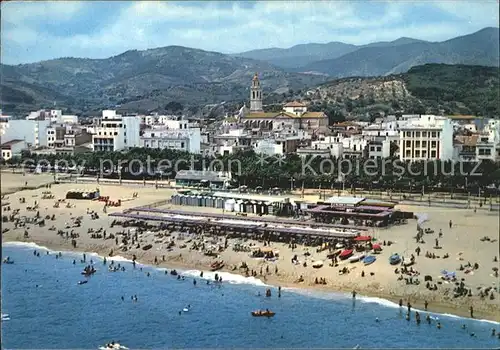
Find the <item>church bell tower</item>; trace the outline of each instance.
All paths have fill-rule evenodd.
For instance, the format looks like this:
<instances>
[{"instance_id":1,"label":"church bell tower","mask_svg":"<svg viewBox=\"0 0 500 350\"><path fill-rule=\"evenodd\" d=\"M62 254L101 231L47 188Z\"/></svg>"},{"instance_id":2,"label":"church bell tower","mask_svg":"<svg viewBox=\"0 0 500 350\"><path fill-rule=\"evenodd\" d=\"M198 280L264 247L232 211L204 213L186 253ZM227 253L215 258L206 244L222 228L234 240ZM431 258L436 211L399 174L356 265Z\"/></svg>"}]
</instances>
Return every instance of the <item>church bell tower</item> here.
<instances>
[{"instance_id":1,"label":"church bell tower","mask_svg":"<svg viewBox=\"0 0 500 350\"><path fill-rule=\"evenodd\" d=\"M250 92L250 112L263 112L262 103L262 90L260 85L260 81L258 77L258 76L257 72L253 77Z\"/></svg>"}]
</instances>

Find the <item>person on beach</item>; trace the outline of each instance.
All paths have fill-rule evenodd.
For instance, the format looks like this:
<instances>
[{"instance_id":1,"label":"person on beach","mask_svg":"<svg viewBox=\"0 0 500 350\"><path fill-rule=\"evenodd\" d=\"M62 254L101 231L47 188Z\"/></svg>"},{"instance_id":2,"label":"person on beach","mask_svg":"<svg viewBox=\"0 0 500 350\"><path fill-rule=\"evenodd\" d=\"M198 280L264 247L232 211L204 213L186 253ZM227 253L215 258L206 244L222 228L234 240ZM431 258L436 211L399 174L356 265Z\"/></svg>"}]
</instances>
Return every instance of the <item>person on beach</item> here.
<instances>
[{"instance_id":1,"label":"person on beach","mask_svg":"<svg viewBox=\"0 0 500 350\"><path fill-rule=\"evenodd\" d=\"M355 299L357 294L355 290L353 290L352 293L352 298Z\"/></svg>"},{"instance_id":2,"label":"person on beach","mask_svg":"<svg viewBox=\"0 0 500 350\"><path fill-rule=\"evenodd\" d=\"M428 305L428 303L426 299L424 302L424 307L425 311L427 311Z\"/></svg>"},{"instance_id":3,"label":"person on beach","mask_svg":"<svg viewBox=\"0 0 500 350\"><path fill-rule=\"evenodd\" d=\"M473 306L470 306L469 310L470 312L470 317L473 318L474 318L474 313Z\"/></svg>"}]
</instances>

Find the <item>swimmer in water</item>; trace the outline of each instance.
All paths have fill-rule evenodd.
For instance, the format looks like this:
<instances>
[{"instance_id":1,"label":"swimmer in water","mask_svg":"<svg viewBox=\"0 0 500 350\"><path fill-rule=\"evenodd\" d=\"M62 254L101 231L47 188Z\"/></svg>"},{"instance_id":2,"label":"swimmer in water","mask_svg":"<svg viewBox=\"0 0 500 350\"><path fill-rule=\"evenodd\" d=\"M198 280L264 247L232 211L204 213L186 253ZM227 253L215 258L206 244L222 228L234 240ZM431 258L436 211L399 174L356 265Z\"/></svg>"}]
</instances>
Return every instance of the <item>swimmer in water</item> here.
<instances>
[{"instance_id":1,"label":"swimmer in water","mask_svg":"<svg viewBox=\"0 0 500 350\"><path fill-rule=\"evenodd\" d=\"M439 321L437 324L437 328L440 329L441 329L441 324Z\"/></svg>"},{"instance_id":2,"label":"swimmer in water","mask_svg":"<svg viewBox=\"0 0 500 350\"><path fill-rule=\"evenodd\" d=\"M462 324L462 329L466 329L468 327L464 324Z\"/></svg>"},{"instance_id":3,"label":"swimmer in water","mask_svg":"<svg viewBox=\"0 0 500 350\"><path fill-rule=\"evenodd\" d=\"M376 323L380 322L379 318L377 316L375 321L378 322Z\"/></svg>"}]
</instances>

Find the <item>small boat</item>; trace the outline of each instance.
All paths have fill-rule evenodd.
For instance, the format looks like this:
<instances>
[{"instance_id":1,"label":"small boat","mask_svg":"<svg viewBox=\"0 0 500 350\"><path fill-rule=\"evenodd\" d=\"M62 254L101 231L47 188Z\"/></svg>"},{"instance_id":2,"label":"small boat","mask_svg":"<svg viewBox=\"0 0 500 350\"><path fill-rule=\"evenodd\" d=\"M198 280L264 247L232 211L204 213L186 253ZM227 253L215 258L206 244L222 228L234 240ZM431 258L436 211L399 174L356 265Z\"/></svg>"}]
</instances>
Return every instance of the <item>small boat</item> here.
<instances>
[{"instance_id":1,"label":"small boat","mask_svg":"<svg viewBox=\"0 0 500 350\"><path fill-rule=\"evenodd\" d=\"M339 258L342 260L344 260L351 256L353 253L353 249L345 249L347 250L343 250L339 255Z\"/></svg>"},{"instance_id":2,"label":"small boat","mask_svg":"<svg viewBox=\"0 0 500 350\"><path fill-rule=\"evenodd\" d=\"M400 263L401 262L401 258L398 254L395 254L391 255L389 259L389 263L392 265L396 265Z\"/></svg>"},{"instance_id":3,"label":"small boat","mask_svg":"<svg viewBox=\"0 0 500 350\"><path fill-rule=\"evenodd\" d=\"M82 280L84 281L79 281L78 284L79 285L85 284L89 282L86 280Z\"/></svg>"},{"instance_id":4,"label":"small boat","mask_svg":"<svg viewBox=\"0 0 500 350\"><path fill-rule=\"evenodd\" d=\"M349 262L353 263L356 262L360 261L361 260L365 257L365 254L357 254L359 255L355 255L348 258Z\"/></svg>"},{"instance_id":5,"label":"small boat","mask_svg":"<svg viewBox=\"0 0 500 350\"><path fill-rule=\"evenodd\" d=\"M119 344L119 343L112 342L112 343L107 344L104 346L99 347L99 350L128 350L128 348L124 346Z\"/></svg>"},{"instance_id":6,"label":"small boat","mask_svg":"<svg viewBox=\"0 0 500 350\"><path fill-rule=\"evenodd\" d=\"M6 321L10 320L10 316L11 315L7 314L2 313L1 315L1 319L2 321Z\"/></svg>"},{"instance_id":7,"label":"small boat","mask_svg":"<svg viewBox=\"0 0 500 350\"><path fill-rule=\"evenodd\" d=\"M5 264L14 264L14 261L12 260L8 257L4 259L3 262Z\"/></svg>"},{"instance_id":8,"label":"small boat","mask_svg":"<svg viewBox=\"0 0 500 350\"><path fill-rule=\"evenodd\" d=\"M321 268L323 265L323 261L315 261L312 265L313 268Z\"/></svg>"},{"instance_id":9,"label":"small boat","mask_svg":"<svg viewBox=\"0 0 500 350\"><path fill-rule=\"evenodd\" d=\"M187 312L190 310L187 308L183 308L183 312Z\"/></svg>"},{"instance_id":10,"label":"small boat","mask_svg":"<svg viewBox=\"0 0 500 350\"><path fill-rule=\"evenodd\" d=\"M219 261L212 263L210 267L211 271L215 271L219 270L225 266L223 265L225 265L223 261Z\"/></svg>"},{"instance_id":11,"label":"small boat","mask_svg":"<svg viewBox=\"0 0 500 350\"><path fill-rule=\"evenodd\" d=\"M251 315L255 317L272 317L276 314L275 313L269 310L259 310L251 312Z\"/></svg>"},{"instance_id":12,"label":"small boat","mask_svg":"<svg viewBox=\"0 0 500 350\"><path fill-rule=\"evenodd\" d=\"M366 256L363 260L364 266L369 265L375 262L376 261L376 257L371 255L370 256Z\"/></svg>"}]
</instances>

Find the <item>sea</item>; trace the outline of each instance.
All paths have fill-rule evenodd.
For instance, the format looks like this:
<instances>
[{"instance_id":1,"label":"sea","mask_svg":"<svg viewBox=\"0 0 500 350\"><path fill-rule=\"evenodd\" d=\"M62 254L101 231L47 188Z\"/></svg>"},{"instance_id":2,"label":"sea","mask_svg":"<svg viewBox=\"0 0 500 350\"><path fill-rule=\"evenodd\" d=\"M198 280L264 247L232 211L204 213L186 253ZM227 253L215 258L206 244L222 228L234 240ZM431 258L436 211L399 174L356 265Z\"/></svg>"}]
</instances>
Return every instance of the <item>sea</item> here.
<instances>
[{"instance_id":1,"label":"sea","mask_svg":"<svg viewBox=\"0 0 500 350\"><path fill-rule=\"evenodd\" d=\"M58 260L55 253L33 244L19 243L7 243L2 246L2 257L9 256L15 263L2 265L2 305L2 349L61 349L65 348L96 349L114 340L131 349L180 348L384 348L500 348L500 339L491 336L492 327L500 331L500 323L483 320L475 320L444 314L432 314L432 323L428 325L422 312L422 323L417 326L413 313L410 322L405 319L406 309L386 300L340 293L325 293L307 290L283 288L280 298L276 287L268 286L260 280L221 272L222 284L213 283L214 273L206 271L201 279L199 271L177 271L186 278L179 280L174 276L165 273L165 269L138 264L135 269L130 261L119 257L114 258L115 263L125 267L125 271L109 272L102 259L94 254L86 254L87 264L92 259L97 272L88 279L80 274L84 266L81 253L64 252ZM257 309L269 309L277 314L272 318L252 317L250 312ZM272 297L265 297L266 288L272 288ZM441 330L435 326L438 321L442 324ZM39 258L33 254L34 250L40 252ZM87 279L87 284L77 283ZM136 294L137 302L131 299Z\"/></svg>"}]
</instances>

